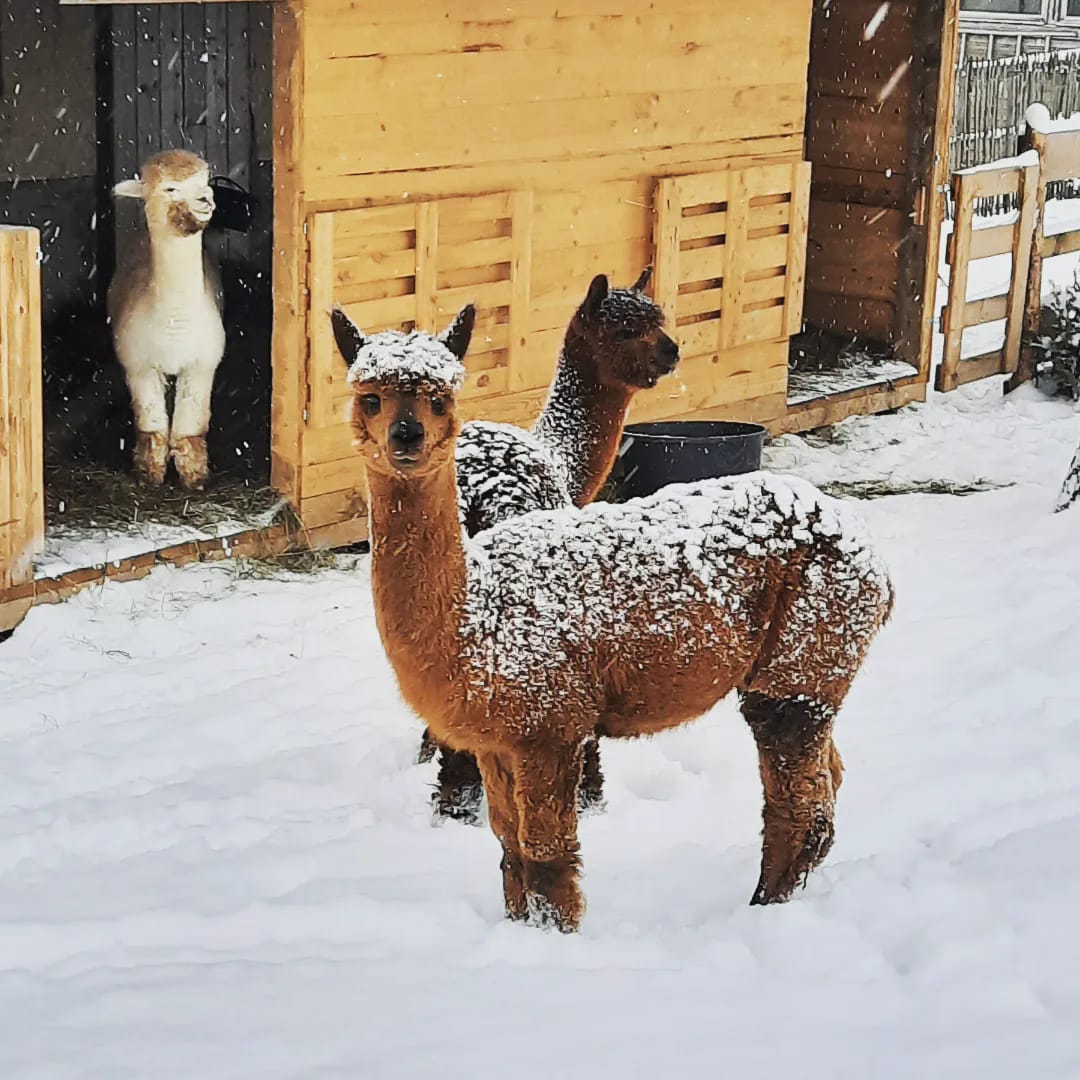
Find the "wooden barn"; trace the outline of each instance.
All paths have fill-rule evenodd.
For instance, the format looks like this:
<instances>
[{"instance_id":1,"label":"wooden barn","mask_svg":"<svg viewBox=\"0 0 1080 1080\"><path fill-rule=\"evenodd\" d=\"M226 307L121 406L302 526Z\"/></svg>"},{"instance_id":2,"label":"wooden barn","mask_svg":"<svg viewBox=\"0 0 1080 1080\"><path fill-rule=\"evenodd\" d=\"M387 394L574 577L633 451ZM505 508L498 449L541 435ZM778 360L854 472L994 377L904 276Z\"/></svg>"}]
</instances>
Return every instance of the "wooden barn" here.
<instances>
[{"instance_id":1,"label":"wooden barn","mask_svg":"<svg viewBox=\"0 0 1080 1080\"><path fill-rule=\"evenodd\" d=\"M632 419L703 417L761 420L774 431L800 430L924 398L927 384L960 0L772 0L766 8L706 0L280 0L269 3L129 4L91 0L42 0L64 12L94 8L98 97L106 79L114 118L97 133L119 138L116 116L140 133L136 147L111 151L112 170L144 147L189 144L194 129L210 147L217 123L248 132L236 160L251 188L258 185L260 158L269 155L274 189L263 193L266 226L250 240L248 255L267 258L273 282L270 477L313 544L344 544L366 535L360 476L344 419L344 372L332 345L327 311L337 302L364 328L436 327L470 299L481 308L463 401L466 415L529 424L543 401L566 323L595 272L627 285L653 263L655 290L683 351L680 372L637 398ZM272 17L272 59L254 35L232 40L232 27L255 23L255 9ZM172 77L178 65L204 69L195 107ZM97 203L108 202L99 169Z\"/></svg>"},{"instance_id":2,"label":"wooden barn","mask_svg":"<svg viewBox=\"0 0 1080 1080\"><path fill-rule=\"evenodd\" d=\"M291 499L306 527L340 538L362 534L360 477L342 418L346 392L325 313L337 302L363 327L436 326L470 298L482 309L464 394L467 415L528 424L542 403L567 319L596 271L629 283L647 262L655 265L655 289L682 348L681 375L638 397L632 418L705 417L761 420L777 431L802 429L923 398L929 373L933 301L957 29L957 1L772 0L767 12L712 0L482 0L433 6L425 0L294 0L275 11L275 227L273 481ZM800 351L803 322L814 331L867 343L871 359L852 372L815 371L820 338Z\"/></svg>"}]
</instances>

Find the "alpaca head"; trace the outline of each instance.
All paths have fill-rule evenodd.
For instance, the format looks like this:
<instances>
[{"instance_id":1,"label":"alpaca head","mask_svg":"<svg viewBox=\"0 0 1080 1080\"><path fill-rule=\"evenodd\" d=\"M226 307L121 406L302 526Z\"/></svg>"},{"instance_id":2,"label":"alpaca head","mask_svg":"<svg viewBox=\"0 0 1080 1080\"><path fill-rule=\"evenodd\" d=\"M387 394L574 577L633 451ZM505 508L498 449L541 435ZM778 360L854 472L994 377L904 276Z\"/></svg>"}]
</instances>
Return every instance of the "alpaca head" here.
<instances>
[{"instance_id":1,"label":"alpaca head","mask_svg":"<svg viewBox=\"0 0 1080 1080\"><path fill-rule=\"evenodd\" d=\"M606 275L597 275L590 285L587 295L575 314L570 327L571 333L584 341L595 366L594 376L601 384L630 389L652 388L660 378L673 370L679 359L678 345L663 329L664 315L662 309L643 292L651 276L651 267L647 267L631 288L610 288Z\"/></svg>"},{"instance_id":2,"label":"alpaca head","mask_svg":"<svg viewBox=\"0 0 1080 1080\"><path fill-rule=\"evenodd\" d=\"M215 207L213 192L209 182L209 166L200 156L183 150L170 150L156 155L143 164L140 178L121 181L112 188L115 195L142 199L149 228L153 232L167 232L182 236L188 236L200 233L210 223Z\"/></svg>"},{"instance_id":3,"label":"alpaca head","mask_svg":"<svg viewBox=\"0 0 1080 1080\"><path fill-rule=\"evenodd\" d=\"M340 308L331 313L337 348L350 368L347 380L353 392L351 416L354 447L362 454L367 469L395 476L423 475L452 464L454 440L458 431L454 399L465 378L463 362L471 337L476 311L471 303L462 309L447 329L437 336L417 331L406 333L390 331L365 336Z\"/></svg>"}]
</instances>

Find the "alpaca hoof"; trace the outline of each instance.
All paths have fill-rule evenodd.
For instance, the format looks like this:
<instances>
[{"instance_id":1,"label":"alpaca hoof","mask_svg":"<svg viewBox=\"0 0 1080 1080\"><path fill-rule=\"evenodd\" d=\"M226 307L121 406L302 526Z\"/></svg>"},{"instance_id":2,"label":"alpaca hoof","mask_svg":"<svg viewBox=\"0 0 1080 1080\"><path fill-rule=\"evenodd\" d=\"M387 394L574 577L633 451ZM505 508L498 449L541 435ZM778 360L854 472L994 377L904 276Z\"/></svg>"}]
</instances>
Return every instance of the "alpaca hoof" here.
<instances>
[{"instance_id":1,"label":"alpaca hoof","mask_svg":"<svg viewBox=\"0 0 1080 1080\"><path fill-rule=\"evenodd\" d=\"M430 729L425 728L421 740L417 758L417 764L423 764L432 761L438 748L438 744L431 735Z\"/></svg>"},{"instance_id":2,"label":"alpaca hoof","mask_svg":"<svg viewBox=\"0 0 1080 1080\"><path fill-rule=\"evenodd\" d=\"M202 490L205 486L209 471L206 438L202 436L192 436L174 439L171 446L171 454L181 486L188 491Z\"/></svg>"},{"instance_id":3,"label":"alpaca hoof","mask_svg":"<svg viewBox=\"0 0 1080 1080\"><path fill-rule=\"evenodd\" d=\"M549 898L537 893L529 892L526 896L526 910L524 922L529 926L548 931L555 930L565 934L577 932L580 927L581 912L576 907L568 911L560 910Z\"/></svg>"},{"instance_id":4,"label":"alpaca hoof","mask_svg":"<svg viewBox=\"0 0 1080 1080\"><path fill-rule=\"evenodd\" d=\"M474 826L482 824L481 815L483 788L481 784L472 784L446 792L435 791L432 795L432 808L434 821L439 824L446 820L452 820Z\"/></svg>"},{"instance_id":5,"label":"alpaca hoof","mask_svg":"<svg viewBox=\"0 0 1080 1080\"><path fill-rule=\"evenodd\" d=\"M786 902L800 886L805 887L810 873L823 862L831 849L834 839L834 828L831 814L819 807L808 829L788 865L779 870L767 870L764 866L750 904L757 905Z\"/></svg>"},{"instance_id":6,"label":"alpaca hoof","mask_svg":"<svg viewBox=\"0 0 1080 1080\"><path fill-rule=\"evenodd\" d=\"M606 801L602 791L583 789L578 792L577 805L579 815L602 814L606 809Z\"/></svg>"},{"instance_id":7,"label":"alpaca hoof","mask_svg":"<svg viewBox=\"0 0 1080 1080\"><path fill-rule=\"evenodd\" d=\"M161 487L164 483L169 453L168 438L162 433L139 431L136 437L133 462L136 478L142 484Z\"/></svg>"}]
</instances>

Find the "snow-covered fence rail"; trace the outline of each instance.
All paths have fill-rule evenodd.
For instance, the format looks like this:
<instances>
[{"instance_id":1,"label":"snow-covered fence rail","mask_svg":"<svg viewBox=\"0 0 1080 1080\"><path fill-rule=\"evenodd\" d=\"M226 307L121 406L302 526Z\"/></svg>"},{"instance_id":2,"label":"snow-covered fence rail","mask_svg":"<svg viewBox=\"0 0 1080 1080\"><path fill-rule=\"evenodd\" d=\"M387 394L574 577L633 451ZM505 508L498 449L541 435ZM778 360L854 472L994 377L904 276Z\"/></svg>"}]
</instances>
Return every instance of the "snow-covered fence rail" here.
<instances>
[{"instance_id":1,"label":"snow-covered fence rail","mask_svg":"<svg viewBox=\"0 0 1080 1080\"><path fill-rule=\"evenodd\" d=\"M1034 101L1044 102L1052 116L1069 116L1080 111L1080 49L1064 52L1040 53L1011 58L966 61L957 69L953 131L950 141L949 169L955 171L1010 157L1017 152L1018 139L1024 131L1025 110ZM1070 178L1052 183L1049 198L1080 197L1080 184ZM980 206L980 210L1009 208L999 204L991 207Z\"/></svg>"},{"instance_id":2,"label":"snow-covered fence rail","mask_svg":"<svg viewBox=\"0 0 1080 1080\"><path fill-rule=\"evenodd\" d=\"M44 538L44 518L41 356L40 271L39 233L36 229L0 226L0 632L6 632L19 622L30 605L33 574L32 559Z\"/></svg>"},{"instance_id":3,"label":"snow-covered fence rail","mask_svg":"<svg viewBox=\"0 0 1080 1080\"><path fill-rule=\"evenodd\" d=\"M1034 241L1040 168L1038 153L1032 152L1018 158L953 174L952 191L956 211L954 228L948 243L946 257L950 270L949 298L942 315L942 330L945 340L943 357L935 378L938 391L949 391L965 383L992 375L1016 371L1019 362L1025 307L1026 274ZM971 262L1011 253L1014 272L1004 293L968 300L968 281ZM1013 196L1021 210L1011 223L975 229L976 206L982 199ZM967 356L962 355L965 330L1005 319L1005 340L1000 348Z\"/></svg>"}]
</instances>

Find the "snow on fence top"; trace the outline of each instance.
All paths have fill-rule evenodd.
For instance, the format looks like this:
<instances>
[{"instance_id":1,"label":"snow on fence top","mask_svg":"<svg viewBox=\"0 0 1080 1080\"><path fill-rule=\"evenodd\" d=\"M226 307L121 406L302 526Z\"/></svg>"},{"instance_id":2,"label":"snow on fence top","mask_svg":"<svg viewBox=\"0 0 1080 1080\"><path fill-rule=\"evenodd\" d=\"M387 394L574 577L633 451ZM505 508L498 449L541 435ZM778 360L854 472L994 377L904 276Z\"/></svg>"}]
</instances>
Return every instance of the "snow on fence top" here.
<instances>
[{"instance_id":1,"label":"snow on fence top","mask_svg":"<svg viewBox=\"0 0 1080 1080\"><path fill-rule=\"evenodd\" d=\"M1070 132L1080 132L1080 113L1075 113L1068 117L1052 118L1049 110L1043 103L1033 103L1025 112L1025 119L1028 129L1043 134Z\"/></svg>"}]
</instances>

